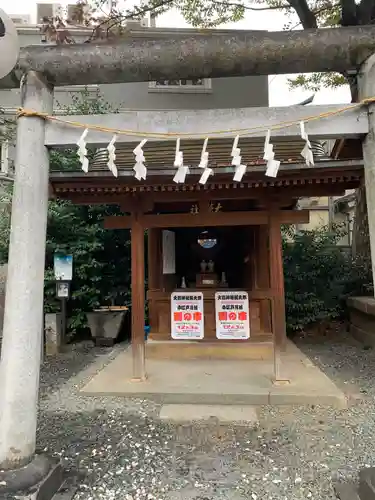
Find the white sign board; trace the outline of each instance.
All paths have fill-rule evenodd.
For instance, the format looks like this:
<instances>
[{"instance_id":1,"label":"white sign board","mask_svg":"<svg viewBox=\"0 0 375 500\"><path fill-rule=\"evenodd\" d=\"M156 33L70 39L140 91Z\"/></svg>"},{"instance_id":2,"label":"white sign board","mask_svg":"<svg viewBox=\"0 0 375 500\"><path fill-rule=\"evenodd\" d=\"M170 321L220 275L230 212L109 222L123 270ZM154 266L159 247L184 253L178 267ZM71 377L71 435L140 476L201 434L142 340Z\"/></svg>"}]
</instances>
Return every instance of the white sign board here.
<instances>
[{"instance_id":1,"label":"white sign board","mask_svg":"<svg viewBox=\"0 0 375 500\"><path fill-rule=\"evenodd\" d=\"M224 291L215 293L215 305L216 327L216 338L226 340L239 339L250 339L249 308L248 293L243 291Z\"/></svg>"},{"instance_id":2,"label":"white sign board","mask_svg":"<svg viewBox=\"0 0 375 500\"><path fill-rule=\"evenodd\" d=\"M204 338L204 317L203 296L203 292L194 292L173 292L171 295L171 334L173 339L178 340L198 340Z\"/></svg>"},{"instance_id":3,"label":"white sign board","mask_svg":"<svg viewBox=\"0 0 375 500\"><path fill-rule=\"evenodd\" d=\"M173 231L163 230L162 235L162 242L163 264L163 274L175 274L175 234Z\"/></svg>"}]
</instances>

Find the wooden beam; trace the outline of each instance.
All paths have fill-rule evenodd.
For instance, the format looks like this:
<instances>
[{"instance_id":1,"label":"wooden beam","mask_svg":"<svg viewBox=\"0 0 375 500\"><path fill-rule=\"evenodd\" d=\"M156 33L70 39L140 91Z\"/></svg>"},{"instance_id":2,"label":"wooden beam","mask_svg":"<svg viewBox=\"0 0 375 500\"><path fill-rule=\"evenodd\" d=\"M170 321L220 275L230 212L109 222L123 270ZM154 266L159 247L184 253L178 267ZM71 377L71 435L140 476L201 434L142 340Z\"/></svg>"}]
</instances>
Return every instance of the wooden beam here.
<instances>
[{"instance_id":1,"label":"wooden beam","mask_svg":"<svg viewBox=\"0 0 375 500\"><path fill-rule=\"evenodd\" d=\"M145 362L145 334L144 330L145 298L145 287L144 230L139 215L135 214L131 219L131 300L132 328L131 340L133 365L133 379L142 381L146 379Z\"/></svg>"},{"instance_id":2,"label":"wooden beam","mask_svg":"<svg viewBox=\"0 0 375 500\"><path fill-rule=\"evenodd\" d=\"M151 212L154 207L154 203L153 199L149 196L145 196L141 193L134 193L120 201L118 200L120 207L123 212L130 212L132 213L136 211L143 213Z\"/></svg>"},{"instance_id":3,"label":"wooden beam","mask_svg":"<svg viewBox=\"0 0 375 500\"><path fill-rule=\"evenodd\" d=\"M299 122L307 117L339 110L343 105L321 105L305 107L301 106L219 109L206 109L161 111L131 111L124 113L101 115L77 115L69 116L69 120L99 127L105 127L117 130L123 129L162 134L184 134L184 139L206 137L208 132L224 128L225 130L251 129L251 134L242 133L242 137L262 138L266 135L264 129L265 125L270 128L282 122L296 121L296 125L272 131L272 137L280 137L296 139L300 138L300 131ZM368 132L367 107L356 107L349 111L306 123L306 128L310 138L329 139L355 137L360 137ZM75 147L78 140L82 134L82 129L54 121L47 121L45 140L45 145L49 147ZM106 147L111 138L108 132L90 130L86 138L87 144L94 147ZM120 134L117 140L117 144L138 142L145 137ZM214 134L209 136L218 138L233 137L233 132L223 134ZM149 138L149 141L163 140L163 137ZM168 140L173 141L173 137Z\"/></svg>"},{"instance_id":4,"label":"wooden beam","mask_svg":"<svg viewBox=\"0 0 375 500\"><path fill-rule=\"evenodd\" d=\"M189 227L228 226L264 225L268 224L269 211L250 211L246 212L224 212L200 214L159 214L144 215L139 219L144 229L149 228L166 228ZM286 224L309 223L309 210L288 211L278 211L278 224ZM132 227L133 216L109 216L104 218L104 225L105 229L127 229Z\"/></svg>"},{"instance_id":5,"label":"wooden beam","mask_svg":"<svg viewBox=\"0 0 375 500\"><path fill-rule=\"evenodd\" d=\"M291 185L283 187L274 187L214 189L203 190L171 191L166 190L161 192L146 191L138 194L149 200L149 207L145 206L146 210L156 203L198 202L206 199L212 201L239 200L257 200L267 202L270 198L279 200L281 205L289 200L302 197L317 196L339 196L344 195L346 189L354 189L358 187L358 181L349 182L343 187L340 183L334 184L324 183L308 184L297 186ZM133 194L97 194L88 191L86 195L75 192L59 192L54 197L63 199L67 199L78 205L97 204L106 204L119 205L124 212L132 212L134 209L134 198Z\"/></svg>"}]
</instances>

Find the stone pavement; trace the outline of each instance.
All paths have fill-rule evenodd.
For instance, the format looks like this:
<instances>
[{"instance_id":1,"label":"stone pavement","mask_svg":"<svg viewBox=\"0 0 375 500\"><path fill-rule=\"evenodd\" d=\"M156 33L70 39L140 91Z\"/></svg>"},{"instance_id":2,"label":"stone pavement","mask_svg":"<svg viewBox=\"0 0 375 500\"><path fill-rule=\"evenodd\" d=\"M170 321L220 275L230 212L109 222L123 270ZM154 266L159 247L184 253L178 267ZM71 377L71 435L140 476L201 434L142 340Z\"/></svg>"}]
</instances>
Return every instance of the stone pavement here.
<instances>
[{"instance_id":1,"label":"stone pavement","mask_svg":"<svg viewBox=\"0 0 375 500\"><path fill-rule=\"evenodd\" d=\"M146 359L147 380L143 382L132 382L132 358L131 349L126 348L82 389L82 395L119 396L142 397L165 403L223 405L265 405L316 404L331 405L340 408L346 407L346 399L342 391L291 342L287 342L287 350L281 354L282 377L289 380L290 384L277 386L273 384L273 362L269 360L211 360L196 359L192 360Z\"/></svg>"}]
</instances>

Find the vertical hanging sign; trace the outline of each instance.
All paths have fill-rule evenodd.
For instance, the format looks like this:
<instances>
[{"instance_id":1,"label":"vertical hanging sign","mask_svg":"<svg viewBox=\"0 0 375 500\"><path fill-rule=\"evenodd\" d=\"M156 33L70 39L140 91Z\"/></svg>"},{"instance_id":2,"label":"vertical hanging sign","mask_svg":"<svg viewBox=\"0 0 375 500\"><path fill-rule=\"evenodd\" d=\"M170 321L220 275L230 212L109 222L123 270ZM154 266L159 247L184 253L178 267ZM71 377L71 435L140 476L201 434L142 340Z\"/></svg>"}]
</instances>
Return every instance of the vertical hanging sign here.
<instances>
[{"instance_id":1,"label":"vertical hanging sign","mask_svg":"<svg viewBox=\"0 0 375 500\"><path fill-rule=\"evenodd\" d=\"M225 340L238 339L250 339L249 306L248 296L247 292L239 291L230 291L226 292L216 292L215 297L216 332L216 338Z\"/></svg>"},{"instance_id":2,"label":"vertical hanging sign","mask_svg":"<svg viewBox=\"0 0 375 500\"><path fill-rule=\"evenodd\" d=\"M174 340L198 340L204 338L204 319L203 296L203 292L175 292L171 294L171 335Z\"/></svg>"}]
</instances>

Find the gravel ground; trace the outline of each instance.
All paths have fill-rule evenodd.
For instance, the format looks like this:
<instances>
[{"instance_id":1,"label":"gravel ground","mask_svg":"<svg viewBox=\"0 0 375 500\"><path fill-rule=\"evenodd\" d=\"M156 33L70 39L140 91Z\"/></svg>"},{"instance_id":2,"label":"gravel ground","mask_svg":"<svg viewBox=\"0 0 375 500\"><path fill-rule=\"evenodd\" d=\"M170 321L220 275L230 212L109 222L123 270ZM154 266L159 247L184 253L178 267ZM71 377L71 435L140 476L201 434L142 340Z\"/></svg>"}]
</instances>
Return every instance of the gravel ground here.
<instances>
[{"instance_id":1,"label":"gravel ground","mask_svg":"<svg viewBox=\"0 0 375 500\"><path fill-rule=\"evenodd\" d=\"M252 499L267 500L334 499L332 481L341 478L355 480L359 467L375 466L375 388L373 383L375 374L375 351L361 347L346 334L337 332L329 337L297 339L296 344L350 396L350 407L346 411L319 407L258 408L259 422L256 427L224 426L213 420L205 424L173 425L158 420L159 406L154 403L135 399L81 397L77 390L116 355L121 346L111 349L99 349L83 344L51 361L46 361L42 370L38 444L41 448L60 455L68 469L80 471L79 487L74 500L211 500L216 499L233 500Z\"/></svg>"}]
</instances>

